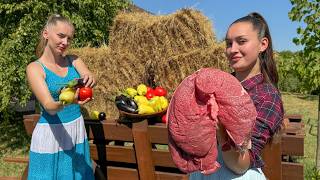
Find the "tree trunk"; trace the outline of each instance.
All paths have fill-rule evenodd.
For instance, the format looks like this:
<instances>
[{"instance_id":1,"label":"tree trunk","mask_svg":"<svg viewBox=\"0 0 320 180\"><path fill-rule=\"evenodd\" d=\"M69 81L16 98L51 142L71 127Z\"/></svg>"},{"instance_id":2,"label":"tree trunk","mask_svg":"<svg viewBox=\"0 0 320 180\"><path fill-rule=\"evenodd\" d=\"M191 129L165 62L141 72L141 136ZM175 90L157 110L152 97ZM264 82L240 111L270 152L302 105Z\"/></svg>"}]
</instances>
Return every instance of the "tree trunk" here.
<instances>
[{"instance_id":1,"label":"tree trunk","mask_svg":"<svg viewBox=\"0 0 320 180\"><path fill-rule=\"evenodd\" d=\"M317 130L317 145L316 160L316 166L319 171L320 169L320 92L318 95L318 121L317 125L318 123Z\"/></svg>"}]
</instances>

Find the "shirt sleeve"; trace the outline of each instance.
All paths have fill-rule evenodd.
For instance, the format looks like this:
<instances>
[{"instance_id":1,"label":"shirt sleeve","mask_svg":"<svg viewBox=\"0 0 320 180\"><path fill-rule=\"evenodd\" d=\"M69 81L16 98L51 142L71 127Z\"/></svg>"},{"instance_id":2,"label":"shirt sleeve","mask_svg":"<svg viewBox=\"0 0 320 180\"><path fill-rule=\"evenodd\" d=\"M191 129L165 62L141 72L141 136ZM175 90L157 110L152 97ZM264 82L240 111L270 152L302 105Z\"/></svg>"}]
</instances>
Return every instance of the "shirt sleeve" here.
<instances>
[{"instance_id":1,"label":"shirt sleeve","mask_svg":"<svg viewBox=\"0 0 320 180\"><path fill-rule=\"evenodd\" d=\"M282 124L283 118L283 107L281 97L277 92L272 94L266 94L262 97L260 102L256 104L257 118L253 130L251 139L252 143L252 147L249 151L251 164L251 167L258 167L256 168L263 167L264 163L261 156L261 152L265 145Z\"/></svg>"}]
</instances>

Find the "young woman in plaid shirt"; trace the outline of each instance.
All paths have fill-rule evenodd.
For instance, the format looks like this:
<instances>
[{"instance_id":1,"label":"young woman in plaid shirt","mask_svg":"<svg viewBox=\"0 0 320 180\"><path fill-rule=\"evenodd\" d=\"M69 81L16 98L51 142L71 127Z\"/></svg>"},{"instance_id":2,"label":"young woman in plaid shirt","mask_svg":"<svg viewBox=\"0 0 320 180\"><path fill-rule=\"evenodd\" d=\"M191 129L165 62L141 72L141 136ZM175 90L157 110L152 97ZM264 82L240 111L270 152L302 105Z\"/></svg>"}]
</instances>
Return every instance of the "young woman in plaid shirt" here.
<instances>
[{"instance_id":1,"label":"young woman in plaid shirt","mask_svg":"<svg viewBox=\"0 0 320 180\"><path fill-rule=\"evenodd\" d=\"M284 112L279 90L277 89L278 77L276 66L273 56L272 40L268 26L264 18L259 13L253 13L238 19L230 25L226 35L226 54L231 66L234 70L234 75L241 83L244 88L248 93L253 101L258 115L253 130L251 139L252 147L243 154L235 151L229 143L225 129L220 125L217 133L220 146L219 156L218 160L222 167L215 173L208 176L204 175L199 172L192 173L189 179L221 179L225 180L232 179L250 179L255 180L266 179L261 169L264 163L261 157L261 151L279 129L283 121L283 116Z\"/></svg>"}]
</instances>

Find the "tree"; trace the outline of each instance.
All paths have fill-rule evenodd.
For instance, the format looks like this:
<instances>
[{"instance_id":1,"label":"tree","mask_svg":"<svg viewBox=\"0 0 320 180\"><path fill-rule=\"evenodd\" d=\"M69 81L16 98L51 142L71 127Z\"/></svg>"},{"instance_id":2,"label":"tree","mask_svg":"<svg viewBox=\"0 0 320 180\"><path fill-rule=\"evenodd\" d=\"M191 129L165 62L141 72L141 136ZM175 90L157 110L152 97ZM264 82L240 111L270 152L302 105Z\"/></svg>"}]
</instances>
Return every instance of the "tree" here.
<instances>
[{"instance_id":1,"label":"tree","mask_svg":"<svg viewBox=\"0 0 320 180\"><path fill-rule=\"evenodd\" d=\"M39 37L39 33L44 25L49 15L55 13L61 14L71 19L75 26L76 31L73 46L74 47L92 46L97 47L108 42L109 29L118 10L124 9L130 4L129 0L54 0L50 1L40 0L4 0L0 2L0 65L0 113L8 112L8 106L14 97L20 102L25 103L31 94L26 82L25 69L27 64L36 59L35 54L35 48Z\"/></svg>"},{"instance_id":2,"label":"tree","mask_svg":"<svg viewBox=\"0 0 320 180\"><path fill-rule=\"evenodd\" d=\"M291 4L294 5L289 13L289 18L294 21L302 21L307 25L304 27L299 27L296 32L301 36L293 39L294 43L298 45L304 45L303 56L303 61L295 67L304 83L306 88L308 88L319 95L320 89L320 0L291 0ZM317 152L316 165L319 170L320 168L320 105L320 98L319 96L318 111L318 129Z\"/></svg>"}]
</instances>

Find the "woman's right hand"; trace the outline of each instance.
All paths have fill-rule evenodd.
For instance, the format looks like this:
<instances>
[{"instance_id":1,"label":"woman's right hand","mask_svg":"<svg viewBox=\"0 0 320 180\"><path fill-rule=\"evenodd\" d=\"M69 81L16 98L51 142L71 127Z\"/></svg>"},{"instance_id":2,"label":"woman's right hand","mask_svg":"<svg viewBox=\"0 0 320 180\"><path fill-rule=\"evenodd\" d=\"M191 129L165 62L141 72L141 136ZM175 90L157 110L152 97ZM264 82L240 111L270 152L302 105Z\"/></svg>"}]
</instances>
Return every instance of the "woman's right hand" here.
<instances>
[{"instance_id":1,"label":"woman's right hand","mask_svg":"<svg viewBox=\"0 0 320 180\"><path fill-rule=\"evenodd\" d=\"M77 88L76 92L75 93L74 102L73 103L77 104L82 105L92 100L94 98L88 98L83 101L80 101L79 98L79 89L81 88Z\"/></svg>"}]
</instances>

